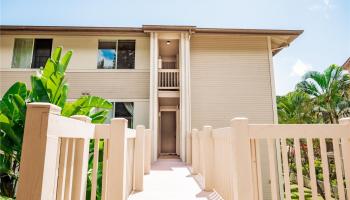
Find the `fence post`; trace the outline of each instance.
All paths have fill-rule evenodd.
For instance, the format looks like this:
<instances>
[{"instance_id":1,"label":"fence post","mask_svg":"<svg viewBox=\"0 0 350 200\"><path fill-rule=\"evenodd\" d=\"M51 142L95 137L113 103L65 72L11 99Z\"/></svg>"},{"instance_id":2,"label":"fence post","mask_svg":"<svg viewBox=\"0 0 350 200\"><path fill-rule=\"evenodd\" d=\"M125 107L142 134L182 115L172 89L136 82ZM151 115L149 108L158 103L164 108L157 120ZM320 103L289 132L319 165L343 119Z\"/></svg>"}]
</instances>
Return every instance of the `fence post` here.
<instances>
[{"instance_id":1,"label":"fence post","mask_svg":"<svg viewBox=\"0 0 350 200\"><path fill-rule=\"evenodd\" d=\"M203 129L203 140L202 140L204 144L203 152L201 152L205 155L203 156L204 160L203 164L204 164L203 168L204 168L203 172L204 182L204 190L207 191L212 191L214 188L214 176L213 172L214 162L214 147L212 135L212 127L210 126L204 126Z\"/></svg>"},{"instance_id":2,"label":"fence post","mask_svg":"<svg viewBox=\"0 0 350 200\"><path fill-rule=\"evenodd\" d=\"M199 141L198 130L196 129L192 129L192 174L198 174L199 172L199 161L200 163L199 156Z\"/></svg>"},{"instance_id":3,"label":"fence post","mask_svg":"<svg viewBox=\"0 0 350 200\"><path fill-rule=\"evenodd\" d=\"M144 166L144 160L145 138L145 127L141 125L138 125L136 128L135 148L134 155L134 174L133 189L136 191L142 191L143 189Z\"/></svg>"},{"instance_id":4,"label":"fence post","mask_svg":"<svg viewBox=\"0 0 350 200\"><path fill-rule=\"evenodd\" d=\"M50 120L50 115L60 115L61 109L57 106L47 103L27 103L26 119L20 165L20 174L17 195L17 199L22 200L56 199L57 176L58 172L59 138L50 134L48 131L50 124L55 122Z\"/></svg>"},{"instance_id":5,"label":"fence post","mask_svg":"<svg viewBox=\"0 0 350 200\"><path fill-rule=\"evenodd\" d=\"M341 139L342 155L344 164L345 180L347 191L347 197L350 198L350 134L349 132L349 136ZM342 118L344 119L340 119L339 122L341 124L347 125L348 130L350 131L350 118Z\"/></svg>"},{"instance_id":6,"label":"fence post","mask_svg":"<svg viewBox=\"0 0 350 200\"><path fill-rule=\"evenodd\" d=\"M115 118L111 119L110 132L109 147L108 158L109 159L108 164L109 165L107 171L108 176L107 183L107 192L106 199L110 199L125 200L127 197L127 185L126 187L127 179L127 171L126 167L127 163L127 140L126 136L127 132L127 120L123 118Z\"/></svg>"},{"instance_id":7,"label":"fence post","mask_svg":"<svg viewBox=\"0 0 350 200\"><path fill-rule=\"evenodd\" d=\"M187 165L190 165L192 162L192 135L190 131L186 136L186 161Z\"/></svg>"},{"instance_id":8,"label":"fence post","mask_svg":"<svg viewBox=\"0 0 350 200\"><path fill-rule=\"evenodd\" d=\"M79 138L77 139L72 139L75 140L75 154L74 159L75 157L74 163L73 182L72 199L81 200L85 200L86 198L86 193L87 175L88 169L89 151L89 147L90 139ZM86 123L90 123L92 119L86 116L78 115L76 115L71 117L71 118L86 122Z\"/></svg>"},{"instance_id":9,"label":"fence post","mask_svg":"<svg viewBox=\"0 0 350 200\"><path fill-rule=\"evenodd\" d=\"M151 167L151 162L152 156L151 152L152 146L151 148L152 142L151 131L150 129L146 129L145 132L145 156L144 169L144 173L149 175Z\"/></svg>"},{"instance_id":10,"label":"fence post","mask_svg":"<svg viewBox=\"0 0 350 200\"><path fill-rule=\"evenodd\" d=\"M254 196L253 191L252 168L250 144L248 118L234 118L231 122L232 135L233 161L233 177L234 199L239 199L252 200Z\"/></svg>"}]
</instances>

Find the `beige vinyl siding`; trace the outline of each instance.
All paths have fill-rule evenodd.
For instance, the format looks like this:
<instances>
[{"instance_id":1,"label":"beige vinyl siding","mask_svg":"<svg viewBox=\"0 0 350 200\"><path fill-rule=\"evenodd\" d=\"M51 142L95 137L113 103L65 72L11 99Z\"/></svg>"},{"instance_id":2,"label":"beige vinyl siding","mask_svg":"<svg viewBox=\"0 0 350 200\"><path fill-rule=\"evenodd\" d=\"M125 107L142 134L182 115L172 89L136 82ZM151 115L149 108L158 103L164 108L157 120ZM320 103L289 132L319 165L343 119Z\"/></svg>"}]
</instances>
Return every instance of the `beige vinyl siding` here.
<instances>
[{"instance_id":1,"label":"beige vinyl siding","mask_svg":"<svg viewBox=\"0 0 350 200\"><path fill-rule=\"evenodd\" d=\"M144 125L147 129L149 126L149 100L145 101L134 101L134 127L135 129L137 125Z\"/></svg>"},{"instance_id":2,"label":"beige vinyl siding","mask_svg":"<svg viewBox=\"0 0 350 200\"><path fill-rule=\"evenodd\" d=\"M92 95L100 96L107 99L149 99L149 72L145 71L123 72L119 72L115 71L97 72L67 72L67 81L70 87L69 96L70 99L74 99L79 98L82 94L82 92L88 92ZM25 82L29 84L31 74L35 73L35 70L21 71L4 70L0 72L0 95L2 96L6 91L14 82L19 81Z\"/></svg>"},{"instance_id":3,"label":"beige vinyl siding","mask_svg":"<svg viewBox=\"0 0 350 200\"><path fill-rule=\"evenodd\" d=\"M53 48L60 46L64 47L64 51L69 50L73 50L73 55L70 64L69 69L86 70L93 70L97 69L98 43L99 40L111 41L124 40L136 40L135 53L135 69L145 70L149 70L150 66L150 56L149 37L143 36L117 36L71 36L49 35L0 35L0 69L7 69L11 68L12 62L12 57L14 45L15 38L53 38Z\"/></svg>"},{"instance_id":4,"label":"beige vinyl siding","mask_svg":"<svg viewBox=\"0 0 350 200\"><path fill-rule=\"evenodd\" d=\"M229 125L229 121L235 117L248 117L251 123L273 123L273 106L270 73L267 41L267 37L219 36L204 36L196 35L191 38L191 109L192 127L201 127L209 124L218 127L224 127Z\"/></svg>"},{"instance_id":5,"label":"beige vinyl siding","mask_svg":"<svg viewBox=\"0 0 350 200\"><path fill-rule=\"evenodd\" d=\"M235 117L247 117L250 123L274 123L274 114L273 107L269 57L266 37L222 36L212 36L196 35L191 38L191 110L192 128L200 128L205 125L211 125L215 127L226 127L230 125L230 120ZM271 193L269 181L269 168L266 141L260 141L260 150L262 178L262 183L264 199L271 199Z\"/></svg>"},{"instance_id":6,"label":"beige vinyl siding","mask_svg":"<svg viewBox=\"0 0 350 200\"><path fill-rule=\"evenodd\" d=\"M13 49L14 45L14 41L12 37L10 36L0 36L0 69L3 68L11 68L12 60Z\"/></svg>"}]
</instances>

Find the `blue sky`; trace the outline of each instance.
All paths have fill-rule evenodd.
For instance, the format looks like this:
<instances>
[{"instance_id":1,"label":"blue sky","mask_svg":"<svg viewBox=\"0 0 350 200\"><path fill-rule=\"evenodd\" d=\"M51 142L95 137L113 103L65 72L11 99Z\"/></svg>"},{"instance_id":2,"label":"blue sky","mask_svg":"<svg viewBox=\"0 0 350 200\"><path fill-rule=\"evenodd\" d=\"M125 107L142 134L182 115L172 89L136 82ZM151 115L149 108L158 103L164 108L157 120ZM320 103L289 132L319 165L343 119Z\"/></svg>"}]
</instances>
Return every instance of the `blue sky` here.
<instances>
[{"instance_id":1,"label":"blue sky","mask_svg":"<svg viewBox=\"0 0 350 200\"><path fill-rule=\"evenodd\" d=\"M322 71L331 64L342 64L350 55L350 0L239 0L170 0L123 0L63 0L59 1L41 0L22 1L18 0L0 0L1 4L0 23L4 25L68 25L91 26L139 26L147 24L195 25L199 27L260 28L285 29L302 29L306 31L292 45L278 54L274 58L276 89L276 94L284 94L294 88L295 83L299 81L303 73L307 70L315 70Z\"/></svg>"}]
</instances>

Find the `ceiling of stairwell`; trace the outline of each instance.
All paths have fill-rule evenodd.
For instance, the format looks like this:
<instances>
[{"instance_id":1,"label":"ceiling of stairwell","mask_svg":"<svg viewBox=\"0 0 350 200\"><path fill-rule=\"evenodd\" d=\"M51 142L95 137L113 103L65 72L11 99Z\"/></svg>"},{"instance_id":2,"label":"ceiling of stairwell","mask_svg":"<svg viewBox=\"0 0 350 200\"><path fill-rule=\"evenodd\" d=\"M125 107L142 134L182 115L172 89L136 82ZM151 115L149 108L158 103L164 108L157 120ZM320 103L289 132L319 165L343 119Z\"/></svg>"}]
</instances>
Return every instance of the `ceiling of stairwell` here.
<instances>
[{"instance_id":1,"label":"ceiling of stairwell","mask_svg":"<svg viewBox=\"0 0 350 200\"><path fill-rule=\"evenodd\" d=\"M177 40L171 39L173 40L159 40L159 55L162 57L173 57L177 55L178 54L179 46L178 40Z\"/></svg>"}]
</instances>

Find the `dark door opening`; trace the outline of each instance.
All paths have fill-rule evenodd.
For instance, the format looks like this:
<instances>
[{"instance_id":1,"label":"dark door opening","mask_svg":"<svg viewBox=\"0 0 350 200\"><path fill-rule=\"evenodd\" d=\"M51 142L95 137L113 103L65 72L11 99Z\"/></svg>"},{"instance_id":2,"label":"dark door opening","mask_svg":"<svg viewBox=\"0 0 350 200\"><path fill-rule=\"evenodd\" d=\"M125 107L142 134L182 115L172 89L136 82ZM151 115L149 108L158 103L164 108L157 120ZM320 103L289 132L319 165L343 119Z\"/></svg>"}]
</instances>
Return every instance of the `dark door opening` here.
<instances>
[{"instance_id":1,"label":"dark door opening","mask_svg":"<svg viewBox=\"0 0 350 200\"><path fill-rule=\"evenodd\" d=\"M174 111L167 111L161 113L161 153L176 154L176 112Z\"/></svg>"}]
</instances>

